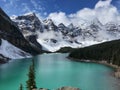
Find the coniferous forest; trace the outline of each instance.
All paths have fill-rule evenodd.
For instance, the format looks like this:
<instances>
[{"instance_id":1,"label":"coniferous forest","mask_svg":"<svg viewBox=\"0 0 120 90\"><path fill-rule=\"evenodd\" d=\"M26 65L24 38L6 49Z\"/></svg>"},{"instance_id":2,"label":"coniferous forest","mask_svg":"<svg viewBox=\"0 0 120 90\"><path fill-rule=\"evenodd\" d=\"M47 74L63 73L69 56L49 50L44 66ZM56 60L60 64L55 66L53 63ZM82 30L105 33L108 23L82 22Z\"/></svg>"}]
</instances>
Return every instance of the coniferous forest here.
<instances>
[{"instance_id":1,"label":"coniferous forest","mask_svg":"<svg viewBox=\"0 0 120 90\"><path fill-rule=\"evenodd\" d=\"M120 40L113 40L115 41L111 41L100 44L94 45L87 47L82 48L72 51L69 55L69 57L78 59L91 60L100 61L104 60L108 62L109 63L110 63L120 66Z\"/></svg>"}]
</instances>

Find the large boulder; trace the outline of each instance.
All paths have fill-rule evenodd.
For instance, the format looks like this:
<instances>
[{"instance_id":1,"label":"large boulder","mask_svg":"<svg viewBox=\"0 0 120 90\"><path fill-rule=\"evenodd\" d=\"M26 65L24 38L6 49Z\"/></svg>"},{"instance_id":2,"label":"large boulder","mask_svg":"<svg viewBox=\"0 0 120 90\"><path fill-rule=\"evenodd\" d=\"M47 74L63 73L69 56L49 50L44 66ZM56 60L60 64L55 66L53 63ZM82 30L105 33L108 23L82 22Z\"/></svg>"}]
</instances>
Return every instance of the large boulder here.
<instances>
[{"instance_id":1,"label":"large boulder","mask_svg":"<svg viewBox=\"0 0 120 90\"><path fill-rule=\"evenodd\" d=\"M81 90L79 88L69 87L64 87L57 89L58 90Z\"/></svg>"}]
</instances>

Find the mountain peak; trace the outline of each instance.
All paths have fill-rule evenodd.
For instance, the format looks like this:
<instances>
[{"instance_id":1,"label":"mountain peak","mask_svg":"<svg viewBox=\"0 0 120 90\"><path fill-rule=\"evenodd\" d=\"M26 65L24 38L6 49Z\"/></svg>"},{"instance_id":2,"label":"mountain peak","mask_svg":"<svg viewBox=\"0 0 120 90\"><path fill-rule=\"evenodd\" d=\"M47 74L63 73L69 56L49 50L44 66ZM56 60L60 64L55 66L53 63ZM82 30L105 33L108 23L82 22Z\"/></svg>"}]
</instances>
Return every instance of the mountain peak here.
<instances>
[{"instance_id":1,"label":"mountain peak","mask_svg":"<svg viewBox=\"0 0 120 90\"><path fill-rule=\"evenodd\" d=\"M38 19L38 18L34 12L29 12L31 13L27 13L23 15L21 15L17 17L16 18L16 19L21 20L28 20L32 21L36 19L37 21Z\"/></svg>"},{"instance_id":2,"label":"mountain peak","mask_svg":"<svg viewBox=\"0 0 120 90\"><path fill-rule=\"evenodd\" d=\"M62 23L61 23L57 26L60 27L67 27Z\"/></svg>"},{"instance_id":3,"label":"mountain peak","mask_svg":"<svg viewBox=\"0 0 120 90\"><path fill-rule=\"evenodd\" d=\"M28 12L30 13L26 13L22 16L35 16L37 15L33 12Z\"/></svg>"},{"instance_id":4,"label":"mountain peak","mask_svg":"<svg viewBox=\"0 0 120 90\"><path fill-rule=\"evenodd\" d=\"M69 29L73 29L74 27L73 23L69 24L68 27Z\"/></svg>"},{"instance_id":5,"label":"mountain peak","mask_svg":"<svg viewBox=\"0 0 120 90\"><path fill-rule=\"evenodd\" d=\"M97 24L102 25L102 23L97 19L99 18L95 18L90 22L93 24Z\"/></svg>"},{"instance_id":6,"label":"mountain peak","mask_svg":"<svg viewBox=\"0 0 120 90\"><path fill-rule=\"evenodd\" d=\"M52 19L45 19L43 22L48 25L49 23L49 25L53 24L53 23Z\"/></svg>"}]
</instances>

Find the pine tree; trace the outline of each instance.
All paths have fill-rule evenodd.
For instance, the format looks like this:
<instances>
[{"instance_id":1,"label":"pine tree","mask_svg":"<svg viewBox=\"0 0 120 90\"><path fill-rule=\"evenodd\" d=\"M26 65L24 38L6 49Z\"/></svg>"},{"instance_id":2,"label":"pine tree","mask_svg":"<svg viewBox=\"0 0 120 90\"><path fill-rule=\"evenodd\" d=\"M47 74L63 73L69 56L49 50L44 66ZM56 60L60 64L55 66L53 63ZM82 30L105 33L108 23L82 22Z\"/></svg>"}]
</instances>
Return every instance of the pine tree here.
<instances>
[{"instance_id":1,"label":"pine tree","mask_svg":"<svg viewBox=\"0 0 120 90\"><path fill-rule=\"evenodd\" d=\"M27 85L27 90L31 90L37 88L36 86L35 77L35 72L34 65L34 61L32 59L32 65L30 65L29 70L28 76L28 80L26 81Z\"/></svg>"},{"instance_id":2,"label":"pine tree","mask_svg":"<svg viewBox=\"0 0 120 90\"><path fill-rule=\"evenodd\" d=\"M23 87L21 83L20 86L19 90L23 90Z\"/></svg>"}]
</instances>

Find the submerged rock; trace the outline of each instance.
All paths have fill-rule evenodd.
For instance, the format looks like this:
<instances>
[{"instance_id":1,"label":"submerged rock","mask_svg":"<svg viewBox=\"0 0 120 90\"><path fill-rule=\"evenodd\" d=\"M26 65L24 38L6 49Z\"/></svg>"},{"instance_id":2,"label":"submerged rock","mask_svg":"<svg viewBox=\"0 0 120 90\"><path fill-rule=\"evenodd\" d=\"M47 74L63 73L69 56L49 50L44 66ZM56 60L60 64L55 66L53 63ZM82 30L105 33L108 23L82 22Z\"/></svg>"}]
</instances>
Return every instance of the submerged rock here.
<instances>
[{"instance_id":1,"label":"submerged rock","mask_svg":"<svg viewBox=\"0 0 120 90\"><path fill-rule=\"evenodd\" d=\"M69 87L60 87L62 88L54 89L52 90L81 90L79 88ZM51 89L41 88L37 89L32 89L35 90L51 90Z\"/></svg>"},{"instance_id":2,"label":"submerged rock","mask_svg":"<svg viewBox=\"0 0 120 90\"><path fill-rule=\"evenodd\" d=\"M81 90L79 88L69 87L64 87L57 89L58 90Z\"/></svg>"},{"instance_id":3,"label":"submerged rock","mask_svg":"<svg viewBox=\"0 0 120 90\"><path fill-rule=\"evenodd\" d=\"M51 90L49 89L41 88L38 90Z\"/></svg>"}]
</instances>

